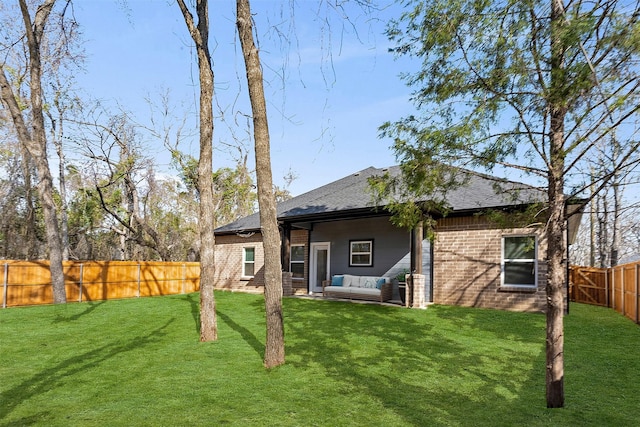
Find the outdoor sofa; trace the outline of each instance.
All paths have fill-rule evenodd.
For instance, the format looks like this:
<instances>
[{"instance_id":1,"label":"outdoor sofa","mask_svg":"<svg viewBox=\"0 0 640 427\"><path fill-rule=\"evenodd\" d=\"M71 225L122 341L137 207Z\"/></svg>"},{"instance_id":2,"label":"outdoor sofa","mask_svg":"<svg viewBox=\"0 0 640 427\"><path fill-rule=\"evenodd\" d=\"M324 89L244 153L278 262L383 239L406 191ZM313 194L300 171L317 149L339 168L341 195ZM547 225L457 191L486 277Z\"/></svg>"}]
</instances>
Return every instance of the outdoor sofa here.
<instances>
[{"instance_id":1,"label":"outdoor sofa","mask_svg":"<svg viewBox=\"0 0 640 427\"><path fill-rule=\"evenodd\" d=\"M392 283L390 277L360 276L344 274L345 275L334 275L331 280L327 280L323 281L323 296L350 299L369 300L382 302L390 300L392 296Z\"/></svg>"}]
</instances>

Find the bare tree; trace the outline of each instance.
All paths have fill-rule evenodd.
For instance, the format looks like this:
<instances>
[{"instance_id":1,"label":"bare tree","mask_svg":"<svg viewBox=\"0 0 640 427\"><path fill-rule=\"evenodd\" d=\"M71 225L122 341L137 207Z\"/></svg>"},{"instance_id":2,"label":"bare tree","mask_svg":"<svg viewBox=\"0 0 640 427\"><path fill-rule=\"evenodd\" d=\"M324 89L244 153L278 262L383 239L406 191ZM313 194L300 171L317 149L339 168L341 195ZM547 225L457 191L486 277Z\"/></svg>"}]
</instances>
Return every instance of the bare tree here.
<instances>
[{"instance_id":1,"label":"bare tree","mask_svg":"<svg viewBox=\"0 0 640 427\"><path fill-rule=\"evenodd\" d=\"M69 237L68 224L67 201L67 191L65 178L66 158L63 145L65 116L68 110L72 108L73 99L68 99L65 91L69 90L69 87L64 87L58 75L56 77L55 89L51 108L47 109L45 112L50 122L50 126L51 140L55 148L58 159L58 175L60 199L60 228L63 260L69 260Z\"/></svg>"},{"instance_id":2,"label":"bare tree","mask_svg":"<svg viewBox=\"0 0 640 427\"><path fill-rule=\"evenodd\" d=\"M42 246L39 237L41 233L36 221L35 208L35 190L31 184L33 173L32 162L26 148L16 140L13 135L7 135L0 144L0 195L0 220L1 234L0 243L2 247L0 256L6 259L36 259Z\"/></svg>"},{"instance_id":3,"label":"bare tree","mask_svg":"<svg viewBox=\"0 0 640 427\"><path fill-rule=\"evenodd\" d=\"M621 154L624 147L616 138L612 138L600 142L588 167L590 180L589 193L591 201L589 205L589 216L584 218L585 226L580 228L578 234L578 242L571 247L571 261L582 265L597 266L601 268L611 267L630 259L638 254L635 242L629 238L633 223L637 221L638 207L633 205L624 195L633 191L633 186L637 184L637 167L633 166L622 170L612 167L621 163ZM609 181L597 193L595 190L599 183L598 177L610 177Z\"/></svg>"},{"instance_id":4,"label":"bare tree","mask_svg":"<svg viewBox=\"0 0 640 427\"><path fill-rule=\"evenodd\" d=\"M47 144L43 111L42 66L40 51L45 33L45 28L55 4L55 0L48 0L37 6L34 17L32 17L26 0L19 1L28 51L30 103L30 114L25 117L9 80L4 63L0 65L0 94L3 103L10 112L15 131L21 143L26 147L34 161L37 170L39 181L37 187L41 205L43 210L49 254L54 303L66 303L66 294L62 264L62 247L60 239L59 228L54 197L54 186L47 155Z\"/></svg>"},{"instance_id":5,"label":"bare tree","mask_svg":"<svg viewBox=\"0 0 640 427\"><path fill-rule=\"evenodd\" d=\"M24 224L24 228L25 254L27 259L34 259L39 257L40 252L40 241L38 238L38 229L36 221L35 192L33 181L35 177L35 173L31 156L27 148L24 144L20 143L19 149L20 157L20 164L22 173L24 197L23 197L25 209Z\"/></svg>"}]
</instances>

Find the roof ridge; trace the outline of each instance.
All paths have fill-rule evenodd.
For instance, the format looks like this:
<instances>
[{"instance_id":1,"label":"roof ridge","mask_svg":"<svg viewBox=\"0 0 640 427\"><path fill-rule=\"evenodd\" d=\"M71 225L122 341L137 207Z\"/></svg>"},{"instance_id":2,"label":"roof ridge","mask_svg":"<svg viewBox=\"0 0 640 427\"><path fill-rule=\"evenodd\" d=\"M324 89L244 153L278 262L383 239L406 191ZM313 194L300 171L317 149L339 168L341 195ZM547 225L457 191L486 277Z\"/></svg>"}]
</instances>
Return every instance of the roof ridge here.
<instances>
[{"instance_id":1,"label":"roof ridge","mask_svg":"<svg viewBox=\"0 0 640 427\"><path fill-rule=\"evenodd\" d=\"M306 192L282 202L283 205L294 200L303 200L304 197L313 195L313 197L309 199L309 201L316 200L323 197L327 194L332 193L339 189L343 189L355 185L360 181L356 178L364 173L379 169L371 166L359 171L348 175Z\"/></svg>"}]
</instances>

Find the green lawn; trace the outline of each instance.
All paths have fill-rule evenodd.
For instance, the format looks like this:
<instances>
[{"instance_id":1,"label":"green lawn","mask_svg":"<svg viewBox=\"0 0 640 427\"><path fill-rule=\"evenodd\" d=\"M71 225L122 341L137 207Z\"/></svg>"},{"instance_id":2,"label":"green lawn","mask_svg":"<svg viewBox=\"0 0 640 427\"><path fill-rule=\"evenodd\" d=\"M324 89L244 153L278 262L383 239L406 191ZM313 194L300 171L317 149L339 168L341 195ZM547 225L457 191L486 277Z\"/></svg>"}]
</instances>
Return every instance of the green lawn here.
<instances>
[{"instance_id":1,"label":"green lawn","mask_svg":"<svg viewBox=\"0 0 640 427\"><path fill-rule=\"evenodd\" d=\"M0 310L0 425L93 426L177 426L182 425L331 426L370 425L459 426L585 426L631 426L640 423L640 327L611 310L574 304L566 319L566 409L546 410L544 392L544 315L437 306L422 310L289 298L284 301L286 331L287 365L268 371L262 367L264 335L263 303L261 296L217 292L219 342L199 344L197 328L198 294L115 301Z\"/></svg>"}]
</instances>

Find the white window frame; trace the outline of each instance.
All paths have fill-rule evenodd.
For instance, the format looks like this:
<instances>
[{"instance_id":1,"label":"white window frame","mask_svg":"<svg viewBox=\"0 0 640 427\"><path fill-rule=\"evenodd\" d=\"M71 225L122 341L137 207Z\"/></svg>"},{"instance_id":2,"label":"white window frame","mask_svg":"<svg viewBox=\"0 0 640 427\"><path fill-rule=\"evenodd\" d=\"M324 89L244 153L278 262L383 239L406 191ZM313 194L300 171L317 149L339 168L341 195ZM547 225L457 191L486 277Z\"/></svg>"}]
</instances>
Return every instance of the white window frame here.
<instances>
[{"instance_id":1,"label":"white window frame","mask_svg":"<svg viewBox=\"0 0 640 427\"><path fill-rule=\"evenodd\" d=\"M538 285L538 239L537 235L527 234L516 234L514 235L502 235L502 242L501 265L501 286L509 288L536 289ZM534 241L534 251L533 258L521 258L509 259L505 257L506 241L510 238L532 238ZM534 275L534 284L505 283L506 279L506 265L510 263L512 264L523 263L529 264L533 263Z\"/></svg>"},{"instance_id":2,"label":"white window frame","mask_svg":"<svg viewBox=\"0 0 640 427\"><path fill-rule=\"evenodd\" d=\"M364 239L360 240L349 240L349 267L369 267L373 266L373 251L374 239ZM369 263L354 263L352 258L356 255L369 255ZM364 251L354 252L354 244L361 244L363 243L369 244L369 251Z\"/></svg>"},{"instance_id":3,"label":"white window frame","mask_svg":"<svg viewBox=\"0 0 640 427\"><path fill-rule=\"evenodd\" d=\"M244 246L242 252L242 277L245 278L251 278L255 277L255 265L256 251L256 247L254 246ZM247 264L253 264L253 275L247 275L246 272L246 268ZM253 261L248 261L246 256L247 254L247 250L252 248L253 252Z\"/></svg>"},{"instance_id":4,"label":"white window frame","mask_svg":"<svg viewBox=\"0 0 640 427\"><path fill-rule=\"evenodd\" d=\"M289 271L293 272L293 267L292 269L293 264L302 264L303 268L303 276L301 277L293 277L292 280L304 280L305 258L305 252L304 254L305 245L303 244L292 244L291 247L291 253L293 253L293 248L296 247L302 247L303 249L303 257L302 261L294 261L292 257L290 259L290 266Z\"/></svg>"}]
</instances>

